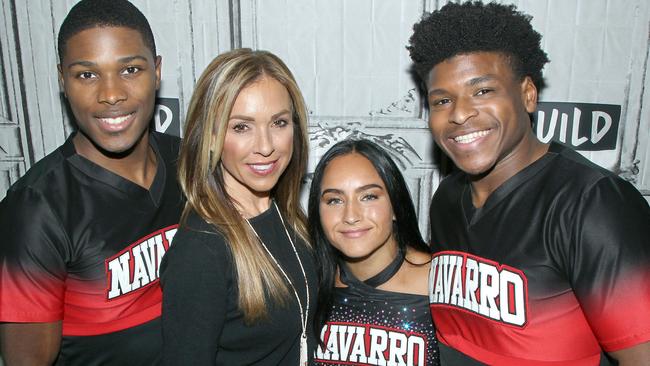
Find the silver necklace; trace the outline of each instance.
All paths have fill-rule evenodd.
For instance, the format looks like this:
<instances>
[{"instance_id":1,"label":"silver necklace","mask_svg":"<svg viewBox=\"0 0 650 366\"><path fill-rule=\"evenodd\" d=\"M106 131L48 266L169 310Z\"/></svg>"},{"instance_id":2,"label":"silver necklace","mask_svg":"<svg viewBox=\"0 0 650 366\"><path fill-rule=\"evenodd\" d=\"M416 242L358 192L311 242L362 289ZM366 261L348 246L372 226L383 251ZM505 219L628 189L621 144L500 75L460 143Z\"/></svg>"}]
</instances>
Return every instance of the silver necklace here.
<instances>
[{"instance_id":1,"label":"silver necklace","mask_svg":"<svg viewBox=\"0 0 650 366\"><path fill-rule=\"evenodd\" d=\"M297 293L296 289L290 278L262 240L248 219L245 220L267 253L286 279L292 289L299 306L301 325L300 350L300 366L306 366L308 361L308 354L306 330L307 328L307 319L309 312L309 308L310 300L308 282L302 262L299 256L295 245L289 234L285 223L281 213L274 201L273 204L278 214L282 223L285 232L297 259L304 278L306 293L306 308L304 314L301 300Z\"/></svg>"}]
</instances>

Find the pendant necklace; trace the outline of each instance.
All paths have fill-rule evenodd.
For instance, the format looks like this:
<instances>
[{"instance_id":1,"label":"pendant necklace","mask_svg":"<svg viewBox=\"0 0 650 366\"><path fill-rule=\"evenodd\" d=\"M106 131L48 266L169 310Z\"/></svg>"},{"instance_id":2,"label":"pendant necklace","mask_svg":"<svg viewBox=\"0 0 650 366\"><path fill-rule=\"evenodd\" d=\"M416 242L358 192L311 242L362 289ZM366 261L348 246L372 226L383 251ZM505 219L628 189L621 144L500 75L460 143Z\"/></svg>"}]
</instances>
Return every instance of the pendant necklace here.
<instances>
[{"instance_id":1,"label":"pendant necklace","mask_svg":"<svg viewBox=\"0 0 650 366\"><path fill-rule=\"evenodd\" d=\"M307 330L307 320L309 312L310 297L309 296L309 289L306 274L301 260L299 256L295 245L289 234L285 223L281 213L278 208L275 202L273 202L275 209L279 216L294 253L297 259L304 278L306 293L306 306L304 314L303 309L302 302L297 292L295 287L287 274L262 240L248 219L245 220L267 253L278 268L291 287L298 303L300 314L301 325L300 348L300 366L306 366L308 361L308 354L306 330Z\"/></svg>"}]
</instances>

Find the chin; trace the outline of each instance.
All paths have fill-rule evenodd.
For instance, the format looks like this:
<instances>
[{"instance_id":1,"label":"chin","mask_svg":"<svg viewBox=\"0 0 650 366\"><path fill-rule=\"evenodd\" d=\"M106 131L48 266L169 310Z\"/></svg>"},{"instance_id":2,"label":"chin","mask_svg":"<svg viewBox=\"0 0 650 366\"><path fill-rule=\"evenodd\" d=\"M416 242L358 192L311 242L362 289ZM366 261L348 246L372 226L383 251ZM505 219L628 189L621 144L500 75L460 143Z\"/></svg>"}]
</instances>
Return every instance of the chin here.
<instances>
[{"instance_id":1,"label":"chin","mask_svg":"<svg viewBox=\"0 0 650 366\"><path fill-rule=\"evenodd\" d=\"M482 175L491 171L494 166L495 165L490 163L484 162L477 162L473 163L467 162L454 162L457 168L469 175L473 176L477 176Z\"/></svg>"}]
</instances>

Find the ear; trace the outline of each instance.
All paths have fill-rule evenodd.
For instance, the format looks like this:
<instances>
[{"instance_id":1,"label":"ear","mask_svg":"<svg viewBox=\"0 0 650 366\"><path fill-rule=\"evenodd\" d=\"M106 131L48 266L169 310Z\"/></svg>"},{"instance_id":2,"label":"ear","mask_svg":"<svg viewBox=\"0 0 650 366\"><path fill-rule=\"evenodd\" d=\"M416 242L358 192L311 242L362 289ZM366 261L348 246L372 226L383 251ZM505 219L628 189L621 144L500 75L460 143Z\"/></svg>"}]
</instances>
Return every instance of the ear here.
<instances>
[{"instance_id":1,"label":"ear","mask_svg":"<svg viewBox=\"0 0 650 366\"><path fill-rule=\"evenodd\" d=\"M161 76L162 58L160 55L156 56L154 62L155 66L156 84L156 90L159 90L160 86L161 78Z\"/></svg>"},{"instance_id":2,"label":"ear","mask_svg":"<svg viewBox=\"0 0 650 366\"><path fill-rule=\"evenodd\" d=\"M61 64L57 64L57 68L58 82L61 90L66 98L67 98L67 95L65 91L65 82L63 74L62 66Z\"/></svg>"},{"instance_id":3,"label":"ear","mask_svg":"<svg viewBox=\"0 0 650 366\"><path fill-rule=\"evenodd\" d=\"M521 88L522 98L525 108L528 113L532 113L536 111L537 107L537 89L535 85L530 76L526 76L523 80L521 84Z\"/></svg>"}]
</instances>

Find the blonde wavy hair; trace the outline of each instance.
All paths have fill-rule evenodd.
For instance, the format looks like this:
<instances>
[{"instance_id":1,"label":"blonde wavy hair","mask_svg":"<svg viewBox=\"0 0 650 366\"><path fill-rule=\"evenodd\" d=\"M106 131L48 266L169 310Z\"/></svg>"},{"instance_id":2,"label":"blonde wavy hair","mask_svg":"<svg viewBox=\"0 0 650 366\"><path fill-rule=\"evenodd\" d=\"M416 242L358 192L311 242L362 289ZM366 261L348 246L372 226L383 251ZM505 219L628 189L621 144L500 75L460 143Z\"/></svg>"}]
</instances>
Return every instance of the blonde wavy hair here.
<instances>
[{"instance_id":1,"label":"blonde wavy hair","mask_svg":"<svg viewBox=\"0 0 650 366\"><path fill-rule=\"evenodd\" d=\"M217 56L207 67L199 78L190 102L185 125L178 166L178 175L181 188L188 199L180 222L185 223L190 212L194 211L207 222L211 224L224 236L232 254L237 280L239 295L238 304L248 324L267 317L267 300L283 305L290 294L288 286L284 278L235 207L235 199L229 196L224 185L223 172L220 163L228 122L234 102L241 90L263 77L270 77L282 84L291 96L294 128L292 157L286 169L273 189L271 194L285 220L304 241L309 246L305 215L298 200L302 179L306 168L308 147L307 136L307 113L303 97L291 72L278 57L267 51L244 49L237 49Z\"/></svg>"}]
</instances>

